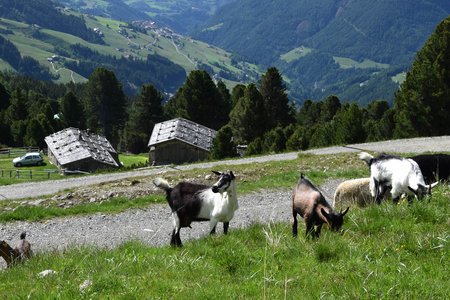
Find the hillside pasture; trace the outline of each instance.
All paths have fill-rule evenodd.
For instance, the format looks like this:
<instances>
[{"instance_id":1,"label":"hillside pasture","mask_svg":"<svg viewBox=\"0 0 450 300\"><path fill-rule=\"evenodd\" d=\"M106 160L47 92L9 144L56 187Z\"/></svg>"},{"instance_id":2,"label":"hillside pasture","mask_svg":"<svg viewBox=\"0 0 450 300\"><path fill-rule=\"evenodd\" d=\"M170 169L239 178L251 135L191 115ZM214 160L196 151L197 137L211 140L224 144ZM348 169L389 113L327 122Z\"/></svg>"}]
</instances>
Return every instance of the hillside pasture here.
<instances>
[{"instance_id":1,"label":"hillside pasture","mask_svg":"<svg viewBox=\"0 0 450 300\"><path fill-rule=\"evenodd\" d=\"M13 295L18 298L68 298L72 299L103 298L139 299L144 298L197 299L235 298L256 299L372 299L376 298L417 299L449 299L448 274L450 270L449 213L448 201L450 194L448 187L440 186L431 201L414 202L411 206L404 202L397 205L388 202L363 209L357 208L350 210L345 221L342 234L335 234L324 228L321 238L316 240L305 239L302 235L292 238L290 223L256 223L246 229L233 230L229 235L206 236L198 240L186 242L183 248L159 247L150 247L140 242L130 241L112 250L91 247L73 246L66 250L37 253L32 259L14 268L0 272L0 295L6 297ZM41 271L50 269L56 272L43 278L38 275ZM303 223L299 229L304 230Z\"/></svg>"},{"instance_id":2,"label":"hillside pasture","mask_svg":"<svg viewBox=\"0 0 450 300\"><path fill-rule=\"evenodd\" d=\"M286 53L281 55L280 58L288 63L305 56L310 53L313 49L302 46L300 46Z\"/></svg>"},{"instance_id":3,"label":"hillside pasture","mask_svg":"<svg viewBox=\"0 0 450 300\"><path fill-rule=\"evenodd\" d=\"M380 69L386 69L390 67L390 65L381 63L375 62L369 59L365 59L361 62L356 61L350 58L342 57L333 57L335 62L340 65L341 68L346 69L350 68L363 69L369 68Z\"/></svg>"}]
</instances>

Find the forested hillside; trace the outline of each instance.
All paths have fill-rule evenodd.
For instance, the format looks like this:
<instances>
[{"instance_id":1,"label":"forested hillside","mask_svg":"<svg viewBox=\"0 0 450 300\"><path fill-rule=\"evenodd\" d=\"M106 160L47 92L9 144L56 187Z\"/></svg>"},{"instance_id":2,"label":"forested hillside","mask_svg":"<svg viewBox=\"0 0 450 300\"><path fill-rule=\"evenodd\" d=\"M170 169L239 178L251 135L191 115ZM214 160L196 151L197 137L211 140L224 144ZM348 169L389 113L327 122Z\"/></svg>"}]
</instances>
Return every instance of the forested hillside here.
<instances>
[{"instance_id":1,"label":"forested hillside","mask_svg":"<svg viewBox=\"0 0 450 300\"><path fill-rule=\"evenodd\" d=\"M450 13L449 2L444 0L394 1L347 1L325 0L318 1L306 0L296 1L290 0L281 2L265 0L245 0L235 2L220 8L203 29L197 32L194 36L220 47L239 53L253 61L268 66L273 65L278 67L289 80L289 89L292 95L300 99L311 98L318 99L330 94L337 94L345 99L365 103L378 98L382 98L391 102L397 85L391 78L406 71L416 52L420 48L439 22Z\"/></svg>"},{"instance_id":2,"label":"forested hillside","mask_svg":"<svg viewBox=\"0 0 450 300\"><path fill-rule=\"evenodd\" d=\"M29 3L25 1L5 1L0 3L0 70L11 70L41 80L50 80L61 83L71 82L76 83L84 82L97 67L104 67L114 71L128 95L137 94L142 84L151 83L165 94L174 93L183 82L190 71L197 69L207 70L216 79L225 81L229 87L237 83L255 79L260 72L256 66L233 59L232 55L220 49L175 33L171 30L149 21L134 21L128 23L112 19L89 15L84 15L72 10L56 6L50 0L40 0ZM121 1L108 2L108 6L116 4Z\"/></svg>"},{"instance_id":3,"label":"forested hillside","mask_svg":"<svg viewBox=\"0 0 450 300\"><path fill-rule=\"evenodd\" d=\"M214 13L216 9L234 0L132 0L113 0L109 1L103 0L92 0L88 1L80 0L55 0L58 2L83 13L94 15L107 17L128 22L139 20L154 20L162 26L167 26L179 33L183 34L187 34L198 27L203 25L204 21Z\"/></svg>"}]
</instances>

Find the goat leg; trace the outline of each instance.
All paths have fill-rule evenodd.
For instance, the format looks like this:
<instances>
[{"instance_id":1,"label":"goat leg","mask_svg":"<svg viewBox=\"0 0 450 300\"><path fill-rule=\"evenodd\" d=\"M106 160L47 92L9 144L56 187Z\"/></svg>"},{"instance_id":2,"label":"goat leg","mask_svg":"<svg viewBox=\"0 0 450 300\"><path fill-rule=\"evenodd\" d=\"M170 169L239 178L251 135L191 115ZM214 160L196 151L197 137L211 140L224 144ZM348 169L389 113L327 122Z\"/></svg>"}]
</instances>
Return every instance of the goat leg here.
<instances>
[{"instance_id":1,"label":"goat leg","mask_svg":"<svg viewBox=\"0 0 450 300\"><path fill-rule=\"evenodd\" d=\"M297 214L294 210L293 216L294 220L292 226L292 233L294 237L296 237L298 233L297 230L298 230L297 226L298 228L297 215Z\"/></svg>"},{"instance_id":2,"label":"goat leg","mask_svg":"<svg viewBox=\"0 0 450 300\"><path fill-rule=\"evenodd\" d=\"M306 237L313 237L315 236L315 232L314 225L311 225L307 224L306 227Z\"/></svg>"},{"instance_id":3,"label":"goat leg","mask_svg":"<svg viewBox=\"0 0 450 300\"><path fill-rule=\"evenodd\" d=\"M181 247L182 245L181 239L180 236L180 230L179 228L175 228L172 233L171 242L171 246L176 246Z\"/></svg>"},{"instance_id":4,"label":"goat leg","mask_svg":"<svg viewBox=\"0 0 450 300\"><path fill-rule=\"evenodd\" d=\"M229 226L229 222L224 222L223 225L224 234L226 235L228 232Z\"/></svg>"},{"instance_id":5,"label":"goat leg","mask_svg":"<svg viewBox=\"0 0 450 300\"><path fill-rule=\"evenodd\" d=\"M321 224L319 225L318 225L315 231L315 235L313 235L317 238L319 238L321 232L322 224Z\"/></svg>"}]
</instances>

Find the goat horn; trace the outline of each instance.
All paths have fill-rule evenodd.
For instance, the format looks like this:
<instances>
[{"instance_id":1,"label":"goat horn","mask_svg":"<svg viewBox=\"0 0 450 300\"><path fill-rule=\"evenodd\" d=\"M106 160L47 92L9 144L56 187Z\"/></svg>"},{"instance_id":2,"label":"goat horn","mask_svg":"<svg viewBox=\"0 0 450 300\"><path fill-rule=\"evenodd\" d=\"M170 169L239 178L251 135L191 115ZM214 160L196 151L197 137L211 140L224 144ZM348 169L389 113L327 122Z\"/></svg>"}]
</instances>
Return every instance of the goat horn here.
<instances>
[{"instance_id":1,"label":"goat horn","mask_svg":"<svg viewBox=\"0 0 450 300\"><path fill-rule=\"evenodd\" d=\"M429 185L426 187L432 188L436 186L439 182L440 181L436 181L436 182Z\"/></svg>"}]
</instances>

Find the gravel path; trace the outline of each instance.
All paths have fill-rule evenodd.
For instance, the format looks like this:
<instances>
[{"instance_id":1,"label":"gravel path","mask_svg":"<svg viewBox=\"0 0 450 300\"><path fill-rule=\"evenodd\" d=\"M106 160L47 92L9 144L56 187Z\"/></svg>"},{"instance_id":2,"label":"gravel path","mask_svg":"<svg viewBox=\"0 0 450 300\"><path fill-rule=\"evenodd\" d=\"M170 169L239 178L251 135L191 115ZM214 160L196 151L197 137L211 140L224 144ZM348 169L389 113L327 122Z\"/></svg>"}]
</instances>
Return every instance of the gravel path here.
<instances>
[{"instance_id":1,"label":"gravel path","mask_svg":"<svg viewBox=\"0 0 450 300\"><path fill-rule=\"evenodd\" d=\"M133 209L115 215L99 214L53 219L43 222L18 222L2 224L0 228L0 238L12 243L17 240L20 232L26 230L34 251L60 250L70 246L91 245L107 248L113 248L126 241L136 239L153 246L164 246L169 244L172 223L171 212L167 205L161 204L145 209ZM230 225L230 229L245 227L256 222L266 223L291 220L290 203L290 190L274 190L256 192L239 197L239 207ZM26 197L35 197L55 193L60 190L122 179L163 173L174 168L162 167L123 173L99 175L48 182L21 184L0 187L0 194L10 199L16 199ZM440 137L389 141L376 143L351 145L352 147L381 152L409 152L418 153L430 151L441 152L450 152L450 136ZM288 160L297 158L297 152L283 154L210 163L203 163L186 166L179 166L175 168L182 171L191 168L211 168L219 164L237 164L275 160ZM194 239L207 235L209 226L207 222L193 224L192 229L182 229L181 237L183 241ZM305 151L309 153L326 154L353 151L359 150L342 147L331 147L327 148ZM332 180L320 187L327 196L332 196L340 180ZM4 261L0 261L0 267L4 267ZM222 231L220 224L218 232Z\"/></svg>"}]
</instances>

